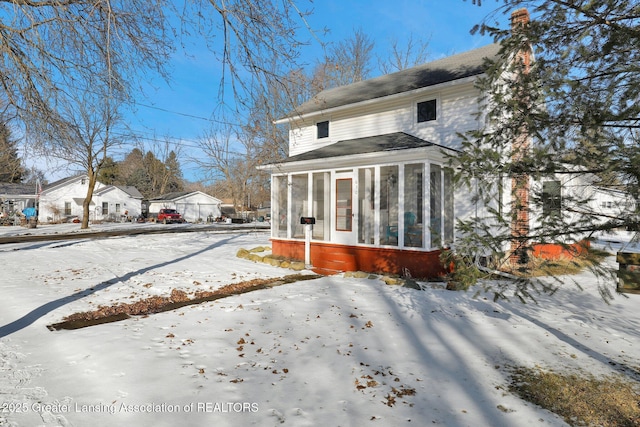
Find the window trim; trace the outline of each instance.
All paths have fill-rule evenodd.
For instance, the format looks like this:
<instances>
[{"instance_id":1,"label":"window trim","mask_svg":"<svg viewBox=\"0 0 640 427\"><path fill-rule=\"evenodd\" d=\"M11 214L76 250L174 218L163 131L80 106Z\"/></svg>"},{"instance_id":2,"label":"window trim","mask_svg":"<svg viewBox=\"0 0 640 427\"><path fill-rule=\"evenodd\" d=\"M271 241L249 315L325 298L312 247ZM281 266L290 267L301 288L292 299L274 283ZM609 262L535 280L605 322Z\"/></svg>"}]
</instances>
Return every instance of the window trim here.
<instances>
[{"instance_id":1,"label":"window trim","mask_svg":"<svg viewBox=\"0 0 640 427\"><path fill-rule=\"evenodd\" d=\"M438 96L431 96L433 97L424 98L416 101L414 105L414 121L418 126L422 125L436 123L439 121L440 111L440 104ZM419 105L425 103L429 102L433 102L435 106L435 118L430 120L419 121L418 115L419 113Z\"/></svg>"}]
</instances>

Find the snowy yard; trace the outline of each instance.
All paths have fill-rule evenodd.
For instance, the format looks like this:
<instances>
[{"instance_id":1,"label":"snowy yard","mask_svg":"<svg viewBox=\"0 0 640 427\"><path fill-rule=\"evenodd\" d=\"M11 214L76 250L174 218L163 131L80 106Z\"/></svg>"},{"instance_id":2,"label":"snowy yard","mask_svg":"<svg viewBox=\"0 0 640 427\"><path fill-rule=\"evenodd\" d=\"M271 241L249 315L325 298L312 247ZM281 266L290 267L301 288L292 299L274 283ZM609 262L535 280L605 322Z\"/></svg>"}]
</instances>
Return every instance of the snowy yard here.
<instances>
[{"instance_id":1,"label":"snowy yard","mask_svg":"<svg viewBox=\"0 0 640 427\"><path fill-rule=\"evenodd\" d=\"M587 272L577 277L583 291L568 283L553 296L539 296L540 305L492 301L492 296L448 291L436 286L425 291L386 285L380 280L334 276L289 284L166 312L76 330L50 331L45 327L77 312L93 310L101 305L132 302L155 295L167 296L175 288L190 294L248 280L286 276L295 272L235 257L237 250L269 244L267 233L250 230L236 234L204 232L137 236L0 245L0 297L0 426L201 426L402 426L566 426L560 417L529 404L508 391L510 366L519 366L640 377L640 295L618 296L608 305L600 298L594 278ZM50 232L54 226L43 226L29 232ZM18 230L4 226L0 233ZM606 261L617 267L613 256Z\"/></svg>"}]
</instances>

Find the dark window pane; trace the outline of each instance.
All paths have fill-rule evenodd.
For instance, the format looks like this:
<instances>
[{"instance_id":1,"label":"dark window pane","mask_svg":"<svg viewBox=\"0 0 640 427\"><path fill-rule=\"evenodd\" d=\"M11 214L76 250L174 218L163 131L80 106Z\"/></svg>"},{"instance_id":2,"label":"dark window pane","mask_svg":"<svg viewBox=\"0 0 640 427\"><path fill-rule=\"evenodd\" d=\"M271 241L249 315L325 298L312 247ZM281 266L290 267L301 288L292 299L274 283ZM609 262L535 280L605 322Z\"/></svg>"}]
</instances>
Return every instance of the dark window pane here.
<instances>
[{"instance_id":1,"label":"dark window pane","mask_svg":"<svg viewBox=\"0 0 640 427\"><path fill-rule=\"evenodd\" d=\"M562 206L561 193L561 183L558 181L547 181L543 183L542 199L543 209L543 215L546 216L556 215L560 215Z\"/></svg>"},{"instance_id":2,"label":"dark window pane","mask_svg":"<svg viewBox=\"0 0 640 427\"><path fill-rule=\"evenodd\" d=\"M417 123L436 120L436 100L428 100L430 101L421 102L417 104Z\"/></svg>"},{"instance_id":3,"label":"dark window pane","mask_svg":"<svg viewBox=\"0 0 640 427\"><path fill-rule=\"evenodd\" d=\"M321 122L317 123L317 137L318 139L323 138L327 138L329 135L329 122L327 121L323 121L325 122Z\"/></svg>"}]
</instances>

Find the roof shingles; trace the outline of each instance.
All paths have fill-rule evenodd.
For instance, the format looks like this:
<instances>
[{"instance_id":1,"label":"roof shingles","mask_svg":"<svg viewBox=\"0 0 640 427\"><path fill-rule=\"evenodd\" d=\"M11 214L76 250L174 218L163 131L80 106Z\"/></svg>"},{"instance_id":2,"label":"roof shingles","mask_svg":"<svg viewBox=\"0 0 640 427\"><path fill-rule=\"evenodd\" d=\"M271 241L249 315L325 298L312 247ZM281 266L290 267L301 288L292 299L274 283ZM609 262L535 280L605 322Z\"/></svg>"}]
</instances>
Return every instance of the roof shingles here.
<instances>
[{"instance_id":1,"label":"roof shingles","mask_svg":"<svg viewBox=\"0 0 640 427\"><path fill-rule=\"evenodd\" d=\"M480 48L438 60L394 73L340 87L329 89L321 92L295 109L288 117L291 118L320 111L414 90L481 74L486 70L485 59L496 59L500 48L498 44L491 44Z\"/></svg>"},{"instance_id":2,"label":"roof shingles","mask_svg":"<svg viewBox=\"0 0 640 427\"><path fill-rule=\"evenodd\" d=\"M380 152L385 152L427 147L434 146L436 144L402 132L387 134L340 141L330 145L283 159L282 163L289 163L301 161L333 158L338 157Z\"/></svg>"}]
</instances>

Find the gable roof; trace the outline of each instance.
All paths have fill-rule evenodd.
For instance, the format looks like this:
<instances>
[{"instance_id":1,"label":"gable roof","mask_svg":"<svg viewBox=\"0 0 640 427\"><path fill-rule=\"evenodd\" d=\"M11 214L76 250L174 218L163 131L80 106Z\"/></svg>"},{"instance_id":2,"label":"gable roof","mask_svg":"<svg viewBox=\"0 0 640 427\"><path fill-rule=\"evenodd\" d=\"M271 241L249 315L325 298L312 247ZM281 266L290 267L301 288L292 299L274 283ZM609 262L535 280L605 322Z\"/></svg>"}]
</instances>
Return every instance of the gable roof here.
<instances>
[{"instance_id":1,"label":"gable roof","mask_svg":"<svg viewBox=\"0 0 640 427\"><path fill-rule=\"evenodd\" d=\"M75 175L63 178L43 186L43 190L46 191L50 190L57 187L62 186L67 183L76 180L83 178L87 178L87 174L77 174L79 175Z\"/></svg>"},{"instance_id":2,"label":"gable roof","mask_svg":"<svg viewBox=\"0 0 640 427\"><path fill-rule=\"evenodd\" d=\"M311 160L324 159L370 153L397 151L401 150L436 146L451 150L451 149L422 139L403 132L398 132L383 135L379 135L348 140L343 140L327 146L293 156L287 158L278 163L288 163L300 161Z\"/></svg>"},{"instance_id":3,"label":"gable roof","mask_svg":"<svg viewBox=\"0 0 640 427\"><path fill-rule=\"evenodd\" d=\"M190 195L195 195L199 194L215 200L219 203L221 201L217 198L208 194L204 193L200 191L184 191L180 192L174 192L166 193L160 196L149 199L150 202L171 201L175 201Z\"/></svg>"},{"instance_id":4,"label":"gable roof","mask_svg":"<svg viewBox=\"0 0 640 427\"><path fill-rule=\"evenodd\" d=\"M174 192L166 193L162 195L155 197L149 199L149 201L172 201L179 198L183 197L186 195L190 194L190 192L183 191L181 192Z\"/></svg>"},{"instance_id":5,"label":"gable roof","mask_svg":"<svg viewBox=\"0 0 640 427\"><path fill-rule=\"evenodd\" d=\"M35 186L31 184L15 183L0 183L0 195L28 195L35 196L36 192Z\"/></svg>"},{"instance_id":6,"label":"gable roof","mask_svg":"<svg viewBox=\"0 0 640 427\"><path fill-rule=\"evenodd\" d=\"M134 199L143 199L144 197L135 186L115 185L103 185L100 181L96 181L96 187L94 193L97 195L112 190L110 189L116 188L124 192ZM82 179L88 179L87 174L79 174L58 180L43 187L45 192L46 192L56 188L61 187L69 183Z\"/></svg>"},{"instance_id":7,"label":"gable roof","mask_svg":"<svg viewBox=\"0 0 640 427\"><path fill-rule=\"evenodd\" d=\"M378 98L410 91L481 74L486 70L485 59L496 59L500 48L499 44L491 44L486 46L407 69L390 74L323 91L298 107L285 118L293 118L298 116Z\"/></svg>"},{"instance_id":8,"label":"gable roof","mask_svg":"<svg viewBox=\"0 0 640 427\"><path fill-rule=\"evenodd\" d=\"M97 195L101 195L109 192L115 189L120 191L124 193L130 197L134 199L143 199L143 195L138 191L136 187L132 186L111 185L107 185L102 187L95 189L94 194Z\"/></svg>"},{"instance_id":9,"label":"gable roof","mask_svg":"<svg viewBox=\"0 0 640 427\"><path fill-rule=\"evenodd\" d=\"M139 199L143 199L144 197L140 192L135 186L116 185L115 187L130 195L133 198Z\"/></svg>"}]
</instances>

